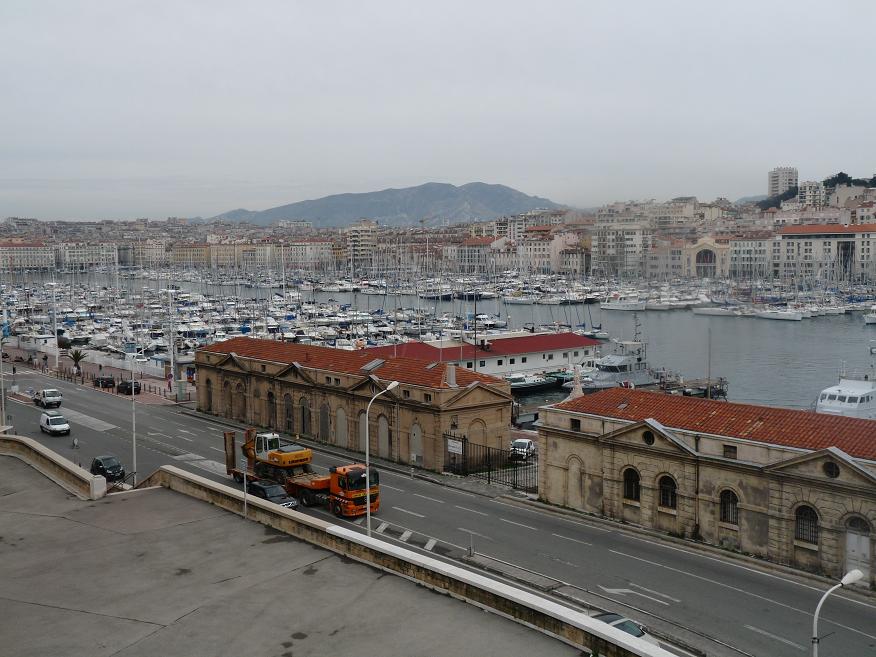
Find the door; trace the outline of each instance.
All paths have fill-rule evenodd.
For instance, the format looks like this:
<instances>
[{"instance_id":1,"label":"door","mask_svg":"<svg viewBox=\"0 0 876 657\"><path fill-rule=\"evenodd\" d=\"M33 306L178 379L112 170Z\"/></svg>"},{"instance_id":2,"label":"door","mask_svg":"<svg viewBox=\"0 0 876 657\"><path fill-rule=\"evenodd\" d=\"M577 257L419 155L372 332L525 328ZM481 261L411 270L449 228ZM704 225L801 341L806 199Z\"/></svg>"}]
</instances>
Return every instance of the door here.
<instances>
[{"instance_id":1,"label":"door","mask_svg":"<svg viewBox=\"0 0 876 657\"><path fill-rule=\"evenodd\" d=\"M870 575L870 544L869 525L864 519L855 517L849 520L847 525L846 542L846 572L857 568L865 575L859 582L865 586L869 585Z\"/></svg>"}]
</instances>

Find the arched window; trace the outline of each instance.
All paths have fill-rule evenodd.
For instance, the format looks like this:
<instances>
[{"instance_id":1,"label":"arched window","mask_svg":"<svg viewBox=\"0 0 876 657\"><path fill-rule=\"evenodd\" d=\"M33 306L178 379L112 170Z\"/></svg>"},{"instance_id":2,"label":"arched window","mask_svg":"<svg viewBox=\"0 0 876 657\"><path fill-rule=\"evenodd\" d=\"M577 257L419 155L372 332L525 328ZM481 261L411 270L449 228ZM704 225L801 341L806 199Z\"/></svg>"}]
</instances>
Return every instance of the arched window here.
<instances>
[{"instance_id":1,"label":"arched window","mask_svg":"<svg viewBox=\"0 0 876 657\"><path fill-rule=\"evenodd\" d=\"M795 511L795 539L801 541L813 544L818 544L818 517L817 512L810 506L806 505L802 505Z\"/></svg>"},{"instance_id":2,"label":"arched window","mask_svg":"<svg viewBox=\"0 0 876 657\"><path fill-rule=\"evenodd\" d=\"M275 428L276 424L276 407L275 396L273 392L269 391L266 398L266 425L271 428Z\"/></svg>"},{"instance_id":3,"label":"arched window","mask_svg":"<svg viewBox=\"0 0 876 657\"><path fill-rule=\"evenodd\" d=\"M302 435L309 436L311 433L311 425L310 410L308 401L305 397L301 397L299 402L300 412L300 418L299 431Z\"/></svg>"},{"instance_id":4,"label":"arched window","mask_svg":"<svg viewBox=\"0 0 876 657\"><path fill-rule=\"evenodd\" d=\"M659 491L659 506L666 508L673 509L677 509L677 485L674 479L670 476L664 476L659 479L658 485Z\"/></svg>"},{"instance_id":5,"label":"arched window","mask_svg":"<svg viewBox=\"0 0 876 657\"><path fill-rule=\"evenodd\" d=\"M205 382L205 403L204 410L208 413L212 413L213 408L212 397L212 382L208 377Z\"/></svg>"},{"instance_id":6,"label":"arched window","mask_svg":"<svg viewBox=\"0 0 876 657\"><path fill-rule=\"evenodd\" d=\"M237 409L236 416L237 421L247 422L246 401L246 392L242 384L238 384L236 388L234 397Z\"/></svg>"},{"instance_id":7,"label":"arched window","mask_svg":"<svg viewBox=\"0 0 876 657\"><path fill-rule=\"evenodd\" d=\"M289 393L284 396L284 413L285 419L284 424L284 428L287 433L293 433L294 429L294 405L292 397Z\"/></svg>"},{"instance_id":8,"label":"arched window","mask_svg":"<svg viewBox=\"0 0 876 657\"><path fill-rule=\"evenodd\" d=\"M319 422L319 439L324 442L330 442L330 410L327 403L323 403L320 407Z\"/></svg>"},{"instance_id":9,"label":"arched window","mask_svg":"<svg viewBox=\"0 0 876 657\"><path fill-rule=\"evenodd\" d=\"M348 428L346 414L345 410L340 406L336 409L335 418L335 444L344 447L348 447Z\"/></svg>"},{"instance_id":10,"label":"arched window","mask_svg":"<svg viewBox=\"0 0 876 657\"><path fill-rule=\"evenodd\" d=\"M359 451L364 452L366 448L367 419L365 410L359 412Z\"/></svg>"},{"instance_id":11,"label":"arched window","mask_svg":"<svg viewBox=\"0 0 876 657\"><path fill-rule=\"evenodd\" d=\"M847 529L853 532L864 535L869 535L870 531L870 527L868 522L865 519L858 516L854 516L847 521Z\"/></svg>"},{"instance_id":12,"label":"arched window","mask_svg":"<svg viewBox=\"0 0 876 657\"><path fill-rule=\"evenodd\" d=\"M738 525L738 496L731 490L723 490L720 495L720 521L732 525Z\"/></svg>"},{"instance_id":13,"label":"arched window","mask_svg":"<svg viewBox=\"0 0 876 657\"><path fill-rule=\"evenodd\" d=\"M229 419L233 418L233 399L231 386L230 382L226 380L223 385L223 401L224 407L223 412L225 417Z\"/></svg>"},{"instance_id":14,"label":"arched window","mask_svg":"<svg viewBox=\"0 0 876 657\"><path fill-rule=\"evenodd\" d=\"M623 473L623 498L627 500L638 501L640 500L640 480L639 473L633 468L628 468Z\"/></svg>"}]
</instances>

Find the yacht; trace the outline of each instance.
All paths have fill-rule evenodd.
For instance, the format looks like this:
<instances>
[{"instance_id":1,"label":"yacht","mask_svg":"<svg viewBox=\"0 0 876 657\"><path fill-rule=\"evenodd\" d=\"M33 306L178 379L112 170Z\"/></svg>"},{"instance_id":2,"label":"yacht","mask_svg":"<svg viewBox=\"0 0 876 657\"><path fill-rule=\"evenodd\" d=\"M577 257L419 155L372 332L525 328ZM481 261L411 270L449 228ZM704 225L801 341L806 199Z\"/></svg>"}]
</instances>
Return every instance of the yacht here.
<instances>
[{"instance_id":1,"label":"yacht","mask_svg":"<svg viewBox=\"0 0 876 657\"><path fill-rule=\"evenodd\" d=\"M526 393L547 388L555 387L557 383L555 379L535 374L510 374L503 377L510 385L512 393Z\"/></svg>"},{"instance_id":2,"label":"yacht","mask_svg":"<svg viewBox=\"0 0 876 657\"><path fill-rule=\"evenodd\" d=\"M827 414L866 419L876 419L876 382L872 369L870 372L859 374L842 372L838 384L821 390L815 405L816 412Z\"/></svg>"},{"instance_id":3,"label":"yacht","mask_svg":"<svg viewBox=\"0 0 876 657\"><path fill-rule=\"evenodd\" d=\"M638 295L630 295L620 294L618 295L613 295L610 299L603 302L599 307L603 310L626 311L644 311L646 308L646 301L638 297Z\"/></svg>"},{"instance_id":4,"label":"yacht","mask_svg":"<svg viewBox=\"0 0 876 657\"><path fill-rule=\"evenodd\" d=\"M586 393L620 386L633 388L658 386L661 381L657 373L651 370L646 360L646 346L644 342L636 340L618 342L614 353L605 356L595 362L596 371L589 375L581 378L581 388ZM574 382L570 381L562 386L567 389L572 389Z\"/></svg>"}]
</instances>

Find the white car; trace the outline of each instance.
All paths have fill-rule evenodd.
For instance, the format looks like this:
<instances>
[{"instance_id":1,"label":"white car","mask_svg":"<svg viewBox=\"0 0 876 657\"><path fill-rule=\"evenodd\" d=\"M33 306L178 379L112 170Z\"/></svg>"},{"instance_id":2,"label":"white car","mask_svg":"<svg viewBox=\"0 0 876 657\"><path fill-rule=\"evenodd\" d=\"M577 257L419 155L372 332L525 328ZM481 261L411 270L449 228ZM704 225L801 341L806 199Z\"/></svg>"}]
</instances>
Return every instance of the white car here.
<instances>
[{"instance_id":1,"label":"white car","mask_svg":"<svg viewBox=\"0 0 876 657\"><path fill-rule=\"evenodd\" d=\"M657 639L646 632L642 626L628 618L615 613L602 613L591 616L627 633L650 643L656 646L660 645Z\"/></svg>"},{"instance_id":2,"label":"white car","mask_svg":"<svg viewBox=\"0 0 876 657\"><path fill-rule=\"evenodd\" d=\"M527 460L537 453L537 445L532 439L516 439L511 443L509 451L509 460Z\"/></svg>"},{"instance_id":3,"label":"white car","mask_svg":"<svg viewBox=\"0 0 876 657\"><path fill-rule=\"evenodd\" d=\"M50 410L42 411L40 418L40 426L41 432L53 435L70 435L70 426L67 420L58 411Z\"/></svg>"}]
</instances>

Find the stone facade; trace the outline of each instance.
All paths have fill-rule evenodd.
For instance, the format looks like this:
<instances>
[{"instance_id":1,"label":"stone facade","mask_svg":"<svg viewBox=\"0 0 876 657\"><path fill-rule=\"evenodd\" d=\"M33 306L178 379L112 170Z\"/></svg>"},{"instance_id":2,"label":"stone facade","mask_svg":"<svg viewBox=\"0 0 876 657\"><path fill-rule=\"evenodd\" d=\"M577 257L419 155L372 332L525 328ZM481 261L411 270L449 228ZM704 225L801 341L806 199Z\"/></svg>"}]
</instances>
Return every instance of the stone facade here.
<instances>
[{"instance_id":1,"label":"stone facade","mask_svg":"<svg viewBox=\"0 0 876 657\"><path fill-rule=\"evenodd\" d=\"M545 501L756 556L836 578L852 568L862 568L871 587L874 582L876 546L876 463L854 459L835 446L813 451L671 429L654 420L631 422L548 407L541 410L539 436L542 465L539 486L540 497ZM815 522L807 522L808 508L815 512Z\"/></svg>"},{"instance_id":2,"label":"stone facade","mask_svg":"<svg viewBox=\"0 0 876 657\"><path fill-rule=\"evenodd\" d=\"M332 355L321 365L317 356L303 362L284 363L270 359L250 358L231 353L215 353L200 349L196 354L198 409L203 412L362 452L365 444L365 412L372 395L386 388L391 379L382 379L373 373L341 371L331 367ZM401 380L398 387L374 400L369 416L370 452L377 457L438 471L444 468L446 449L444 435L451 432L464 435L473 442L494 447L505 447L509 441L512 401L508 384L492 377L459 386L454 384L426 385L416 383L417 375L413 370L411 380ZM309 347L318 356L322 350L338 353L336 349ZM404 359L425 369L432 364Z\"/></svg>"}]
</instances>

